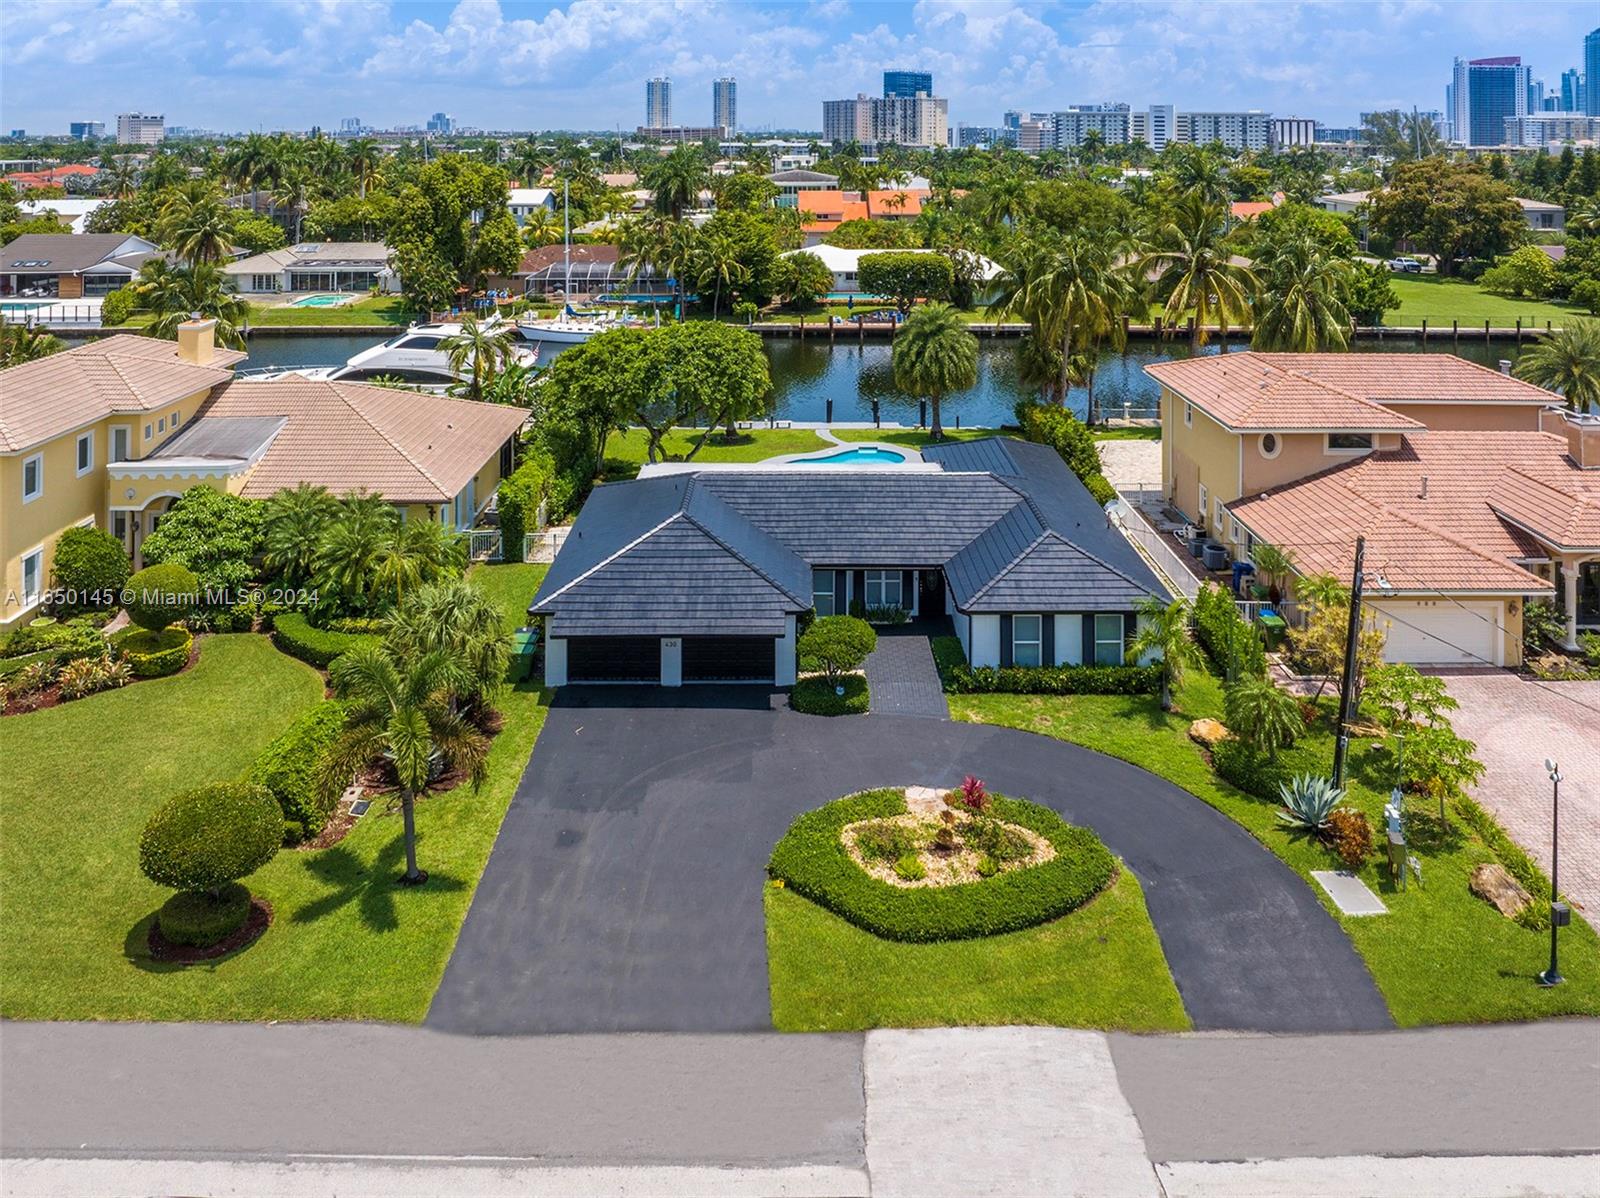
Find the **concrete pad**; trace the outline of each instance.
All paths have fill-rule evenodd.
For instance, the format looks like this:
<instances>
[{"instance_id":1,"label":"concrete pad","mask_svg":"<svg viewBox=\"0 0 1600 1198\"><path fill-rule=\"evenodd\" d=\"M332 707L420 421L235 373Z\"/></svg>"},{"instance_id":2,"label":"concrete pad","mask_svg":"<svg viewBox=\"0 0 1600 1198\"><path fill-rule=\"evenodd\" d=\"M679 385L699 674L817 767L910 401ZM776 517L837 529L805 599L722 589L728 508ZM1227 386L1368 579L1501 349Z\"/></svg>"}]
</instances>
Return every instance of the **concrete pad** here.
<instances>
[{"instance_id":1,"label":"concrete pad","mask_svg":"<svg viewBox=\"0 0 1600 1198\"><path fill-rule=\"evenodd\" d=\"M1138 1123L1120 1089L1106 1038L1099 1033L1039 1028L998 1028L868 1032L865 1053L867 1160L874 1198L979 1198L984 1195L1043 1194L1092 1198L1154 1198L1160 1193Z\"/></svg>"},{"instance_id":2,"label":"concrete pad","mask_svg":"<svg viewBox=\"0 0 1600 1198\"><path fill-rule=\"evenodd\" d=\"M1600 1195L1600 1156L1409 1157L1401 1158L1354 1156L1267 1161L1161 1163L1156 1166L1167 1198L1343 1198L1358 1194L1366 1198L1529 1198L1595 1198Z\"/></svg>"},{"instance_id":3,"label":"concrete pad","mask_svg":"<svg viewBox=\"0 0 1600 1198\"><path fill-rule=\"evenodd\" d=\"M1362 916L1388 914L1388 909L1378 896L1355 875L1348 871L1335 871L1313 870L1311 875L1345 915Z\"/></svg>"}]
</instances>

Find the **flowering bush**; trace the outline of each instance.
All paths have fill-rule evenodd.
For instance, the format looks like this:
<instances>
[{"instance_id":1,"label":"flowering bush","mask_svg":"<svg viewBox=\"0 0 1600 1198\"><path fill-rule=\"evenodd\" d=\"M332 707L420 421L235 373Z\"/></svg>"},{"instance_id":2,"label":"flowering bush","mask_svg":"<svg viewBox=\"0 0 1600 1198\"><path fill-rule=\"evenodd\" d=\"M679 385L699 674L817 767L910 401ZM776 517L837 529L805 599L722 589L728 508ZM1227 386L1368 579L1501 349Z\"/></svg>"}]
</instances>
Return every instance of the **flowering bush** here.
<instances>
[{"instance_id":1,"label":"flowering bush","mask_svg":"<svg viewBox=\"0 0 1600 1198\"><path fill-rule=\"evenodd\" d=\"M990 806L990 799L984 783L972 775L966 775L961 785L961 803L970 810L976 812L986 811Z\"/></svg>"}]
</instances>

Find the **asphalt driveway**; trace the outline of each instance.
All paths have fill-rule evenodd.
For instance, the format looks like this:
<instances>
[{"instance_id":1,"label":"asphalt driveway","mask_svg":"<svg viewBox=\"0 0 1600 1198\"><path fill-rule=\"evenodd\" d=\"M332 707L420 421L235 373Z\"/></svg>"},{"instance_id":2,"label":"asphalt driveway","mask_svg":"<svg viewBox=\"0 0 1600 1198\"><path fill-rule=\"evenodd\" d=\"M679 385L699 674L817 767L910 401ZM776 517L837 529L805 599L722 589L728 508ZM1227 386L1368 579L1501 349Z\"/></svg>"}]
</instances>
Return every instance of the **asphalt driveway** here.
<instances>
[{"instance_id":1,"label":"asphalt driveway","mask_svg":"<svg viewBox=\"0 0 1600 1198\"><path fill-rule=\"evenodd\" d=\"M796 815L851 791L888 785L956 785L965 773L977 773L995 789L1049 804L1073 822L1091 826L1138 876L1185 1005L1197 1027L1278 1031L1361 1030L1391 1026L1386 1007L1350 942L1302 881L1239 827L1186 792L1131 765L1066 743L1010 729L883 715L828 720L774 709L777 700L758 688L685 688L680 691L567 687L553 707L506 819L428 1017L428 1026L447 1031L496 1034L632 1031L744 1031L770 1028L761 886L770 849Z\"/></svg>"}]
</instances>

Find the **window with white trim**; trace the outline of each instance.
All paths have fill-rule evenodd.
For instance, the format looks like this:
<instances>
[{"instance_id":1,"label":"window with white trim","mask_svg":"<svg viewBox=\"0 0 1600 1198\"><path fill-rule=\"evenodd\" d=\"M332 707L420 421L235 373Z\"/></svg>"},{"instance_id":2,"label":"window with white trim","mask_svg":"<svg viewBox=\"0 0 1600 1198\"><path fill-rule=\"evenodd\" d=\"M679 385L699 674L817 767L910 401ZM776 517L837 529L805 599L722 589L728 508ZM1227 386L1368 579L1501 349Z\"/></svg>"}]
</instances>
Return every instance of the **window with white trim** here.
<instances>
[{"instance_id":1,"label":"window with white trim","mask_svg":"<svg viewBox=\"0 0 1600 1198\"><path fill-rule=\"evenodd\" d=\"M1012 619L1012 661L1015 666L1034 667L1042 665L1042 615L1014 615Z\"/></svg>"},{"instance_id":2,"label":"window with white trim","mask_svg":"<svg viewBox=\"0 0 1600 1198\"><path fill-rule=\"evenodd\" d=\"M177 428L181 422L182 416L180 410L174 410L171 415L170 421L172 428Z\"/></svg>"},{"instance_id":3,"label":"window with white trim","mask_svg":"<svg viewBox=\"0 0 1600 1198\"><path fill-rule=\"evenodd\" d=\"M94 465L94 435L92 430L79 436L76 441L75 457L76 465L76 474L79 478L92 470Z\"/></svg>"},{"instance_id":4,"label":"window with white trim","mask_svg":"<svg viewBox=\"0 0 1600 1198\"><path fill-rule=\"evenodd\" d=\"M120 542L126 546L128 533L129 519L129 514L125 509L111 512L111 533Z\"/></svg>"},{"instance_id":5,"label":"window with white trim","mask_svg":"<svg viewBox=\"0 0 1600 1198\"><path fill-rule=\"evenodd\" d=\"M36 605L40 600L42 588L42 563L43 551L42 547L22 556L22 603L25 609Z\"/></svg>"},{"instance_id":6,"label":"window with white trim","mask_svg":"<svg viewBox=\"0 0 1600 1198\"><path fill-rule=\"evenodd\" d=\"M1119 613L1107 614L1095 614L1094 619L1094 665L1119 665L1123 663L1123 648L1124 617Z\"/></svg>"},{"instance_id":7,"label":"window with white trim","mask_svg":"<svg viewBox=\"0 0 1600 1198\"><path fill-rule=\"evenodd\" d=\"M868 608L881 607L902 607L902 579L901 572L897 570L866 570L865 575L865 590L864 603Z\"/></svg>"},{"instance_id":8,"label":"window with white trim","mask_svg":"<svg viewBox=\"0 0 1600 1198\"><path fill-rule=\"evenodd\" d=\"M117 462L129 460L130 454L131 428L127 426L114 426L111 430L111 441L109 461Z\"/></svg>"},{"instance_id":9,"label":"window with white trim","mask_svg":"<svg viewBox=\"0 0 1600 1198\"><path fill-rule=\"evenodd\" d=\"M1198 486L1198 502L1197 523L1203 526L1208 522L1210 502L1208 488L1202 481Z\"/></svg>"},{"instance_id":10,"label":"window with white trim","mask_svg":"<svg viewBox=\"0 0 1600 1198\"><path fill-rule=\"evenodd\" d=\"M828 569L815 569L813 573L813 593L814 607L818 617L837 615L835 605L835 571Z\"/></svg>"},{"instance_id":11,"label":"window with white trim","mask_svg":"<svg viewBox=\"0 0 1600 1198\"><path fill-rule=\"evenodd\" d=\"M148 423L144 427L144 439L148 441L153 438L153 426Z\"/></svg>"},{"instance_id":12,"label":"window with white trim","mask_svg":"<svg viewBox=\"0 0 1600 1198\"><path fill-rule=\"evenodd\" d=\"M1192 427L1193 421L1193 408L1191 403L1185 401L1183 419L1186 426Z\"/></svg>"},{"instance_id":13,"label":"window with white trim","mask_svg":"<svg viewBox=\"0 0 1600 1198\"><path fill-rule=\"evenodd\" d=\"M22 501L26 503L31 502L42 494L43 486L43 454L34 454L24 459L22 470Z\"/></svg>"},{"instance_id":14,"label":"window with white trim","mask_svg":"<svg viewBox=\"0 0 1600 1198\"><path fill-rule=\"evenodd\" d=\"M1327 433L1326 438L1326 450L1331 453L1346 452L1361 452L1370 451L1373 447L1373 436L1369 433Z\"/></svg>"},{"instance_id":15,"label":"window with white trim","mask_svg":"<svg viewBox=\"0 0 1600 1198\"><path fill-rule=\"evenodd\" d=\"M1281 444L1277 433L1268 432L1261 435L1259 441L1259 452L1263 458L1272 459L1276 457L1281 450Z\"/></svg>"}]
</instances>

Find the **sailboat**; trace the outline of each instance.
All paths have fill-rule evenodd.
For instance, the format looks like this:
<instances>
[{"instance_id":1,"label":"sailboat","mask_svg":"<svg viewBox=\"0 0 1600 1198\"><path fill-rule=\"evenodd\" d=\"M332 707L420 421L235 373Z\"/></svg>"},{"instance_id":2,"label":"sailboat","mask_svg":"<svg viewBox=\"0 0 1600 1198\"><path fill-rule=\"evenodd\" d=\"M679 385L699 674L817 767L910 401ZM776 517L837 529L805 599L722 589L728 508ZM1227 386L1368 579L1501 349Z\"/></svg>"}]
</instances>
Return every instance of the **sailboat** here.
<instances>
[{"instance_id":1,"label":"sailboat","mask_svg":"<svg viewBox=\"0 0 1600 1198\"><path fill-rule=\"evenodd\" d=\"M562 311L554 318L539 318L530 314L517 319L517 328L522 339L541 346L542 356L546 362L565 349L584 342L598 333L634 323L618 313L574 310L570 302L564 302ZM563 295L571 296L571 257L570 188L568 182L563 181L564 264L565 272Z\"/></svg>"}]
</instances>

